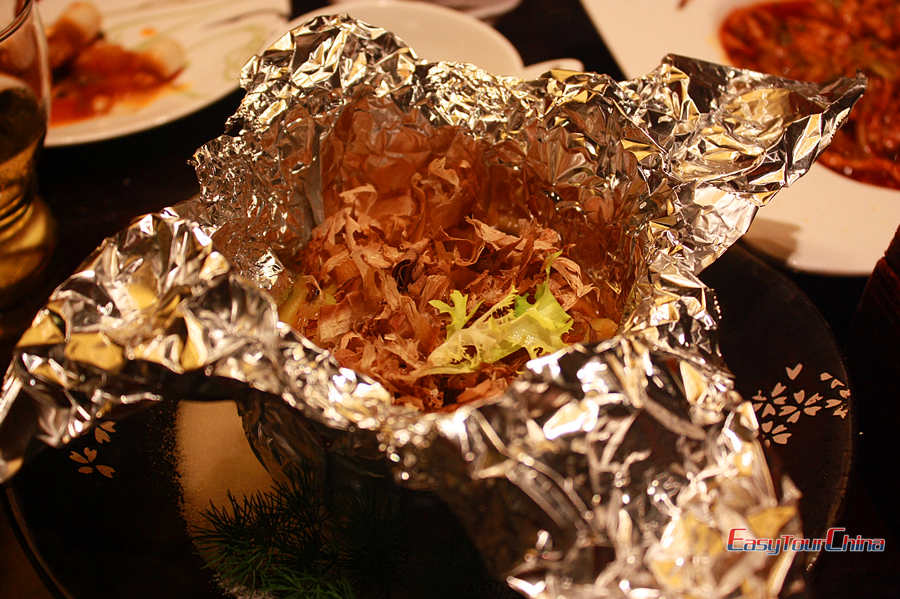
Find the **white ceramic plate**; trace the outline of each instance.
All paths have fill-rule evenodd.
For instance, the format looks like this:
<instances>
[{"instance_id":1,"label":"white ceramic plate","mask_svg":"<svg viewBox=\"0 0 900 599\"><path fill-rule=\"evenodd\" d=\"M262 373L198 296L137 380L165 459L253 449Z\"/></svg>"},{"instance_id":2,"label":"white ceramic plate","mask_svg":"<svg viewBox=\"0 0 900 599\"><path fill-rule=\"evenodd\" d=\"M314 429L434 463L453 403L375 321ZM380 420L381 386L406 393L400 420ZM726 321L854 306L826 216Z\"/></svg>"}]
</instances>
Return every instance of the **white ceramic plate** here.
<instances>
[{"instance_id":1,"label":"white ceramic plate","mask_svg":"<svg viewBox=\"0 0 900 599\"><path fill-rule=\"evenodd\" d=\"M382 0L344 3L309 12L291 21L290 29L316 16L336 14L347 14L366 22L397 34L421 57L431 61L451 61L472 63L494 74L513 76L523 76L523 63L515 47L497 31L474 17L439 5L414 2L397 2Z\"/></svg>"},{"instance_id":2,"label":"white ceramic plate","mask_svg":"<svg viewBox=\"0 0 900 599\"><path fill-rule=\"evenodd\" d=\"M900 221L900 192L854 181L815 164L809 173L788 189L783 190L770 205L761 210L744 239L754 247L796 269L813 273L839 275L868 275L889 244ZM652 70L666 53L675 53L724 63L728 61L718 41L719 26L726 14L735 7L753 3L759 0L692 0L682 9L678 9L678 0L582 0L583 5L627 78L638 76Z\"/></svg>"},{"instance_id":3,"label":"white ceramic plate","mask_svg":"<svg viewBox=\"0 0 900 599\"><path fill-rule=\"evenodd\" d=\"M509 12L516 8L521 2L521 0L428 0L434 3L438 4L464 12L476 18L489 22L500 16ZM329 0L333 4L343 4L368 0Z\"/></svg>"},{"instance_id":4,"label":"white ceramic plate","mask_svg":"<svg viewBox=\"0 0 900 599\"><path fill-rule=\"evenodd\" d=\"M239 72L245 61L262 47L263 43L279 31L285 29L290 9L289 0L167 0L94 0L103 17L102 28L108 40L128 48L137 46L154 32L163 33L179 42L186 51L188 64L173 82L172 87L140 106L120 104L109 114L49 128L45 142L46 146L62 146L104 140L152 128L172 121L209 105L237 88ZM71 0L42 0L39 5L43 22L47 26L53 23Z\"/></svg>"},{"instance_id":5,"label":"white ceramic plate","mask_svg":"<svg viewBox=\"0 0 900 599\"><path fill-rule=\"evenodd\" d=\"M554 68L578 71L583 70L583 64L575 58L559 58L524 66L516 48L499 32L470 15L438 5L402 0L349 0L338 4L309 12L293 20L286 29L293 28L316 16L336 14L347 14L366 22L397 34L422 58L433 61L454 61L474 64L493 74L533 79Z\"/></svg>"}]
</instances>

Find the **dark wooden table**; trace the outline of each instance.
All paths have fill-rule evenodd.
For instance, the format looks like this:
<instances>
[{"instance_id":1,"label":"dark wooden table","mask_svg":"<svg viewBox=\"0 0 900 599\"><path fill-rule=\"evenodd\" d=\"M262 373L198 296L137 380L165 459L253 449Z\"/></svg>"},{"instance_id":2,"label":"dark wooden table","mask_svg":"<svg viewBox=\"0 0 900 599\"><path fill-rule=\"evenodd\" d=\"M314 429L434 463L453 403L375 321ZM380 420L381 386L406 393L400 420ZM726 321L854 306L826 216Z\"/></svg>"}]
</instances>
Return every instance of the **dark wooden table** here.
<instances>
[{"instance_id":1,"label":"dark wooden table","mask_svg":"<svg viewBox=\"0 0 900 599\"><path fill-rule=\"evenodd\" d=\"M31 305L22 312L32 314L55 285L62 281L103 239L124 227L135 217L185 200L200 190L188 161L196 148L222 132L225 119L234 111L242 95L236 92L204 110L156 129L123 138L74 147L45 149L40 164L40 191L59 222L59 242L54 257L37 289L29 297ZM855 535L888 538L886 553L824 553L811 579L810 597L894 597L900 595L896 502L892 500L896 467L892 455L874 451L900 422L900 409L886 412L892 421L870 416L869 406L884 402L896 402L899 397L878 397L878 384L856 385L855 406L861 427L850 488L839 524ZM587 70L605 72L619 79L623 77L577 0L524 0L516 11L500 18L494 25L516 45L526 64L563 56L581 59ZM852 319L867 279L814 276L788 271L784 272L810 297L829 323L854 375L853 362L865 360L872 348L861 348ZM8 523L7 513L0 512L0 597L48 597ZM295 15L324 4L294 0ZM0 340L0 363L8 363L12 342ZM884 375L899 377L897 370Z\"/></svg>"}]
</instances>

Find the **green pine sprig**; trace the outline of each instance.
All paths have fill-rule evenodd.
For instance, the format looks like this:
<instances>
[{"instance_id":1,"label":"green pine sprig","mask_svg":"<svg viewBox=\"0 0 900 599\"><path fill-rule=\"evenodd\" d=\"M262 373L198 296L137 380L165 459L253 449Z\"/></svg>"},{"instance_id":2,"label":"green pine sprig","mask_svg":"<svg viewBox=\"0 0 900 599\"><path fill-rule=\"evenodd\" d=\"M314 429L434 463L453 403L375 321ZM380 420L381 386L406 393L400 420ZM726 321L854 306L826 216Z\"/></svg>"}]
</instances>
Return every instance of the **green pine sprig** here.
<instances>
[{"instance_id":1,"label":"green pine sprig","mask_svg":"<svg viewBox=\"0 0 900 599\"><path fill-rule=\"evenodd\" d=\"M503 584L493 580L485 573L478 554L447 510L433 511L428 500L423 503L421 494L396 487L386 479L360 479L339 489L327 488L318 474L309 469L296 469L288 482L277 483L273 488L238 499L229 494L227 506L211 505L202 515L204 523L191 531L199 551L226 588L236 588L263 593L275 599L393 599L409 597L488 599L514 599L520 597Z\"/></svg>"},{"instance_id":2,"label":"green pine sprig","mask_svg":"<svg viewBox=\"0 0 900 599\"><path fill-rule=\"evenodd\" d=\"M228 493L228 505L223 507L212 505L202 514L204 523L192 531L195 543L208 565L227 585L264 592L276 597L310 597L326 599L349 599L355 597L350 582L341 576L334 576L341 551L325 526L330 517L326 510L319 482L309 471L302 471L288 482L280 482L270 491L260 491L239 499Z\"/></svg>"}]
</instances>

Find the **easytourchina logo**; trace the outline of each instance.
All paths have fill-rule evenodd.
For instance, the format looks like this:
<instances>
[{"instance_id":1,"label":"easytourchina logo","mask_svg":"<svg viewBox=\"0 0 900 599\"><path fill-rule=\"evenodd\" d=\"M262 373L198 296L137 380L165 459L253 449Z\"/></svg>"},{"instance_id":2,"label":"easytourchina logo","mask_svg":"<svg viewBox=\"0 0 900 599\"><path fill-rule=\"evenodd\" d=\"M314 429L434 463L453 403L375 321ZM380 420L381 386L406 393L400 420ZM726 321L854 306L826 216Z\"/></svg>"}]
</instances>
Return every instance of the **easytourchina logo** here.
<instances>
[{"instance_id":1,"label":"easytourchina logo","mask_svg":"<svg viewBox=\"0 0 900 599\"><path fill-rule=\"evenodd\" d=\"M807 552L825 551L830 552L883 552L885 548L885 538L865 538L859 535L852 537L846 533L846 528L834 527L828 529L825 538L809 538L786 535L776 538L756 538L747 529L741 528L731 529L728 539L727 551L736 552L763 552L770 555L777 555L784 551Z\"/></svg>"}]
</instances>

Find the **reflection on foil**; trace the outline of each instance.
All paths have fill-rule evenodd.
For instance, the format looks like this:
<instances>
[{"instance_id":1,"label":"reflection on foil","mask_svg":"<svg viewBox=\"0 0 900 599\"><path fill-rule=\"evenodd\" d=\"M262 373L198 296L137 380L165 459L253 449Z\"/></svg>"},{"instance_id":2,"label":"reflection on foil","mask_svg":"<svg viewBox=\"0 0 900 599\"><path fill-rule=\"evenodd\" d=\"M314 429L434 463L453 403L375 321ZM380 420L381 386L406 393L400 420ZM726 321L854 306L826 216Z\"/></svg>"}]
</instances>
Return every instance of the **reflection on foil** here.
<instances>
[{"instance_id":1,"label":"reflection on foil","mask_svg":"<svg viewBox=\"0 0 900 599\"><path fill-rule=\"evenodd\" d=\"M717 302L696 276L746 231L757 209L808 170L864 89L863 80L840 80L824 88L670 55L647 76L619 84L602 75L555 71L528 82L491 76L473 67L422 61L394 35L345 17L317 18L287 34L244 68L241 83L248 93L223 135L201 148L194 157L203 192L199 200L144 217L100 247L52 296L19 343L0 395L0 481L12 476L33 444L64 445L96 422L168 395L242 398L247 432L265 462L274 467L322 457L326 449L362 471L389 471L403 486L436 491L459 515L494 572L528 597L774 597L793 558L725 551L729 529L744 528L761 538L800 533L796 491L789 479L773 480L758 442L753 410L737 396L717 348ZM324 216L318 150L347 103L366 96L386 99L404 110L417 110L434 126L455 125L499 149L507 177L518 176L551 199L538 214L522 205L524 213L545 219L586 250L580 262L608 288L624 314L618 336L595 347L578 347L532 361L504 396L446 413L426 414L392 404L388 392L279 323L275 303L290 260Z\"/></svg>"}]
</instances>

